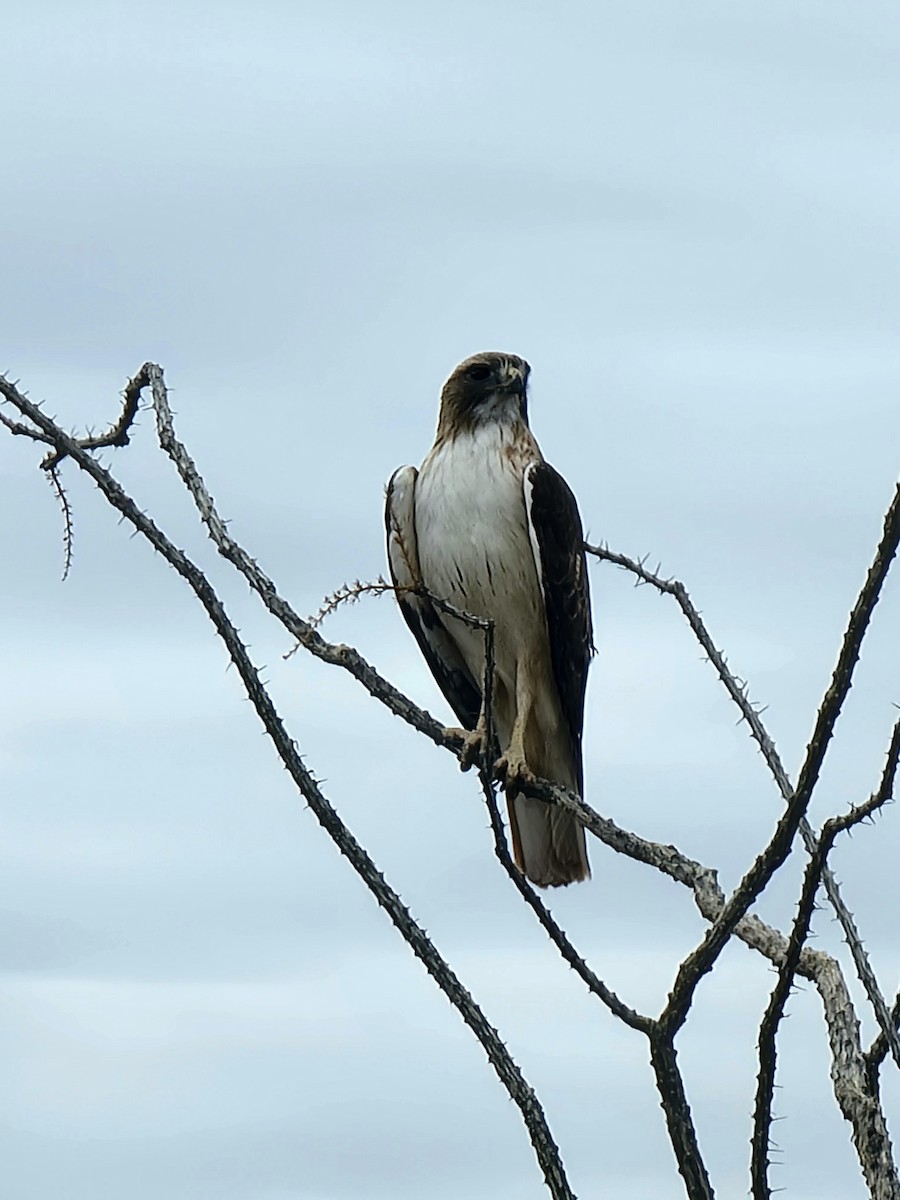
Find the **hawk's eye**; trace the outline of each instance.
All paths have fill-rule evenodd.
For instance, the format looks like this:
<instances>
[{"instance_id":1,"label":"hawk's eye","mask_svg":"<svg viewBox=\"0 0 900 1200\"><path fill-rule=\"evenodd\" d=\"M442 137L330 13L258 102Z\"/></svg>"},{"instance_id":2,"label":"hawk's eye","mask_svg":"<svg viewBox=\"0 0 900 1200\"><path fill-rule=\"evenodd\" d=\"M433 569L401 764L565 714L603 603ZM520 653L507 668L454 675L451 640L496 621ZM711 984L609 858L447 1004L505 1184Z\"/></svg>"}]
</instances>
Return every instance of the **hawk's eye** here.
<instances>
[{"instance_id":1,"label":"hawk's eye","mask_svg":"<svg viewBox=\"0 0 900 1200\"><path fill-rule=\"evenodd\" d=\"M484 382L491 376L491 369L489 365L482 363L476 363L469 367L466 372L468 378L477 382Z\"/></svg>"}]
</instances>

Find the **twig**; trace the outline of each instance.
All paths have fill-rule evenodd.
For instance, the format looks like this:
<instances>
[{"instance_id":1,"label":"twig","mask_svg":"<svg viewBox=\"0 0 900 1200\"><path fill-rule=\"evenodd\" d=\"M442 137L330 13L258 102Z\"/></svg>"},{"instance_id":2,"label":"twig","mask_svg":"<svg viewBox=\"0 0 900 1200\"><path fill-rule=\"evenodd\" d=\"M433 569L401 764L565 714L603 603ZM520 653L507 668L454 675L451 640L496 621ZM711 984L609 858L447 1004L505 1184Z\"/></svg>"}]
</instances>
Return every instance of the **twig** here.
<instances>
[{"instance_id":1,"label":"twig","mask_svg":"<svg viewBox=\"0 0 900 1200\"><path fill-rule=\"evenodd\" d=\"M484 1014L359 843L354 838L303 763L218 596L197 566L180 550L176 548L150 518L142 513L114 478L78 442L67 435L10 384L0 378L0 390L52 440L62 456L70 456L93 480L109 502L142 534L188 584L210 617L241 677L249 697L284 764L317 819L353 867L418 958L479 1041L497 1075L521 1114L553 1200L576 1200L566 1178L560 1155L537 1097Z\"/></svg>"},{"instance_id":2,"label":"twig","mask_svg":"<svg viewBox=\"0 0 900 1200\"><path fill-rule=\"evenodd\" d=\"M62 576L64 582L67 578L71 568L73 553L74 531L72 512L68 497L64 489L58 470L55 466L50 466L45 470L61 508L64 524L63 546L64 550L64 566Z\"/></svg>"},{"instance_id":3,"label":"twig","mask_svg":"<svg viewBox=\"0 0 900 1200\"><path fill-rule=\"evenodd\" d=\"M776 1037L797 968L802 948L808 935L817 893L828 856L839 833L851 828L867 818L891 798L900 754L900 720L894 728L881 781L878 788L866 802L826 822L806 869L797 913L789 939L788 948L780 967L778 977L761 1024L758 1042L760 1063L755 1104L751 1162L751 1181L754 1200L770 1200L771 1194L768 1181L768 1157L777 1054ZM879 1187L885 1187L887 1182L883 1171L878 1171L878 1177L867 1180L875 1195ZM894 1190L899 1185L894 1174ZM895 1195L895 1190L884 1194Z\"/></svg>"},{"instance_id":4,"label":"twig","mask_svg":"<svg viewBox=\"0 0 900 1200\"><path fill-rule=\"evenodd\" d=\"M74 529L71 508L58 471L59 465L68 452L60 448L58 442L45 431L11 420L0 411L0 422L12 433L54 447L41 464L48 477L61 508L64 522L64 566L62 576L63 581L67 580L72 564ZM146 363L134 378L127 383L123 393L123 407L118 419L104 435L70 439L84 451L112 446L124 446L129 443L131 426L136 416L141 391L148 383ZM3 379L7 387L15 387ZM27 399L24 394L18 393L23 399ZM9 395L4 395L5 399L10 400Z\"/></svg>"},{"instance_id":5,"label":"twig","mask_svg":"<svg viewBox=\"0 0 900 1200\"><path fill-rule=\"evenodd\" d=\"M328 617L344 604L355 604L364 596L383 594L387 592L396 593L398 589L380 576L376 580L363 582L359 580L341 585L324 599L318 611L307 619L309 626L313 629L318 629ZM292 656L300 646L299 642L285 657L286 659Z\"/></svg>"},{"instance_id":6,"label":"twig","mask_svg":"<svg viewBox=\"0 0 900 1200\"><path fill-rule=\"evenodd\" d=\"M684 584L677 580L664 578L646 569L642 562L614 552L606 547L585 543L585 551L600 560L609 562L622 568L657 590L674 598L710 662L715 667L720 679L745 720L784 798L789 799L793 793L793 788L773 741L766 729L758 712L749 701L746 686L728 667L724 654L716 647L697 609L691 601Z\"/></svg>"},{"instance_id":7,"label":"twig","mask_svg":"<svg viewBox=\"0 0 900 1200\"><path fill-rule=\"evenodd\" d=\"M130 442L130 429L137 415L140 393L149 382L148 371L149 364L145 364L127 384L123 392L123 407L118 419L105 434L70 440L82 450L91 450L113 446L123 447ZM56 447L52 453L45 458L41 465L46 470L53 470L70 452L60 448L59 443L53 443Z\"/></svg>"},{"instance_id":8,"label":"twig","mask_svg":"<svg viewBox=\"0 0 900 1200\"><path fill-rule=\"evenodd\" d=\"M603 982L587 964L523 875L516 867L510 855L503 825L492 786L482 770L480 777L494 837L495 854L506 872L564 959L594 995L598 997L614 1015L631 1028L649 1035L654 1025L653 1020L628 1006Z\"/></svg>"},{"instance_id":9,"label":"twig","mask_svg":"<svg viewBox=\"0 0 900 1200\"><path fill-rule=\"evenodd\" d=\"M14 435L27 437L32 440L40 442L49 445L54 445L53 439L34 428L12 420L4 413L0 409L0 422Z\"/></svg>"}]
</instances>

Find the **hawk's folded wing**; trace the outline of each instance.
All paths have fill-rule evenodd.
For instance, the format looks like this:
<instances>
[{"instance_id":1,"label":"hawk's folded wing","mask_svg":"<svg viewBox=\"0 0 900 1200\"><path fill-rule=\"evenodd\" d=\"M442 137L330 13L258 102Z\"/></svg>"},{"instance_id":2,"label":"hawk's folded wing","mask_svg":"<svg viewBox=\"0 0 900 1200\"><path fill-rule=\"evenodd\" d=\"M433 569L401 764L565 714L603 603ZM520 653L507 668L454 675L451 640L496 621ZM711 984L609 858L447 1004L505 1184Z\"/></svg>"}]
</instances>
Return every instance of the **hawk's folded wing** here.
<instances>
[{"instance_id":1,"label":"hawk's folded wing","mask_svg":"<svg viewBox=\"0 0 900 1200\"><path fill-rule=\"evenodd\" d=\"M427 596L407 589L422 588L415 524L415 489L418 472L410 465L396 470L388 485L385 512L388 561L401 612L415 638L438 685L464 728L475 729L481 706L481 688L467 667L455 642L445 627L438 612Z\"/></svg>"},{"instance_id":2,"label":"hawk's folded wing","mask_svg":"<svg viewBox=\"0 0 900 1200\"><path fill-rule=\"evenodd\" d=\"M589 588L581 521L574 495L563 477L545 461L529 465L524 476L524 491L530 537L544 597L553 676L567 724L577 771L579 792L583 792L582 737L586 682L589 663L593 652Z\"/></svg>"}]
</instances>

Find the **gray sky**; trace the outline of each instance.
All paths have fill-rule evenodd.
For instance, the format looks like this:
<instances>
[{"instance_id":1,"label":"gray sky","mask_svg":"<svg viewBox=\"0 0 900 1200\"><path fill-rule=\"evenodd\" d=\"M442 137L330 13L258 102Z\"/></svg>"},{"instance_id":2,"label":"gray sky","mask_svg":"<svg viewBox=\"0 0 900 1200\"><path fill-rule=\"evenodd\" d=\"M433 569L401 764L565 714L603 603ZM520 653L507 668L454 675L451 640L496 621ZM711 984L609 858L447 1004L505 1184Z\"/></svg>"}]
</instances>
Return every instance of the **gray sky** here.
<instances>
[{"instance_id":1,"label":"gray sky","mask_svg":"<svg viewBox=\"0 0 900 1200\"><path fill-rule=\"evenodd\" d=\"M3 18L2 366L71 427L101 427L114 416L122 383L148 358L166 367L180 428L231 527L303 613L344 580L382 571L382 487L393 468L428 451L441 383L458 359L485 347L521 353L533 363L532 422L543 449L574 486L590 534L682 577L766 715L789 768L796 769L897 474L900 292L900 14L887 2L624 3L93 3L8 6ZM63 586L60 517L29 444L2 439L0 651L2 1157L8 1200L351 1200L358 1197L518 1200L545 1194L519 1118L458 1019L293 794L204 617L181 582L67 469L77 528L74 571ZM325 790L477 997L540 1094L579 1196L680 1197L642 1040L611 1019L560 963L498 869L475 783L334 671L295 655L209 550L144 417L132 448L103 457L177 541L207 564ZM587 800L622 824L716 866L732 885L766 839L781 805L761 763L674 608L609 567L593 568L597 642L587 714ZM552 908L603 978L631 1003L656 1011L702 926L685 891L593 844L594 881L552 897ZM720 1196L745 1195L756 1028L773 978L761 961L735 946L703 987L679 1047L701 1136ZM780 1044L776 1184L800 1200L863 1197L848 1133L832 1102L818 999L808 987L793 997ZM872 790L899 699L898 580L888 585L814 813L817 821ZM886 990L898 985L896 815L840 844L834 859ZM391 602L379 599L333 616L325 634L357 645L388 677L445 720L449 715ZM800 864L792 864L761 911L786 923ZM900 1122L900 1088L886 1071L888 1114ZM839 950L832 922L819 915L819 945Z\"/></svg>"}]
</instances>

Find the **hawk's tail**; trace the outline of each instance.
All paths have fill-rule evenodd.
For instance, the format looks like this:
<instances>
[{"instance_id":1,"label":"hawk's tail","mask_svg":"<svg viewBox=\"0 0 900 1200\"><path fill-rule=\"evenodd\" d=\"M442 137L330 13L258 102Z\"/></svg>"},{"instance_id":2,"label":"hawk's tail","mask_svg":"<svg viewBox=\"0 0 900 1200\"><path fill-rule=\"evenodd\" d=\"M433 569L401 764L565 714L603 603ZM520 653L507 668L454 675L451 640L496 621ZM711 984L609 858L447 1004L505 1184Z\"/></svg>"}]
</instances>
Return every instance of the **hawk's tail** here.
<instances>
[{"instance_id":1,"label":"hawk's tail","mask_svg":"<svg viewBox=\"0 0 900 1200\"><path fill-rule=\"evenodd\" d=\"M560 886L590 878L584 828L575 815L557 806L510 790L508 804L513 852L516 864L529 880L540 887Z\"/></svg>"}]
</instances>

